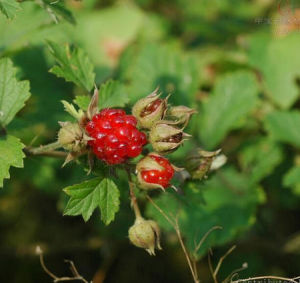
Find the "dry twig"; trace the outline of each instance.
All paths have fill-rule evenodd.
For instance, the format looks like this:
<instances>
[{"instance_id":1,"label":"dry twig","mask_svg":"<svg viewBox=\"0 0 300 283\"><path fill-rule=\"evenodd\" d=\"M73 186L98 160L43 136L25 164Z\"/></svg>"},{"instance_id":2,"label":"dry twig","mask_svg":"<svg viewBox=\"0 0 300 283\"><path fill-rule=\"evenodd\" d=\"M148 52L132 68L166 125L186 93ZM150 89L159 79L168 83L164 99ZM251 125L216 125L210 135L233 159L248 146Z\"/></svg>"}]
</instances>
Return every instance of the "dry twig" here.
<instances>
[{"instance_id":1,"label":"dry twig","mask_svg":"<svg viewBox=\"0 0 300 283\"><path fill-rule=\"evenodd\" d=\"M80 275L73 262L69 260L65 260L65 262L69 263L71 272L72 272L73 276L74 277L69 277L63 276L65 277L59 277L57 276L49 270L45 264L44 260L43 253L42 249L38 246L36 248L36 254L39 255L40 261L40 263L44 271L52 278L54 283L58 282L69 281L75 281L75 280L84 282L85 283L89 283L85 278Z\"/></svg>"},{"instance_id":2,"label":"dry twig","mask_svg":"<svg viewBox=\"0 0 300 283\"><path fill-rule=\"evenodd\" d=\"M193 263L190 257L183 240L178 222L178 217L175 218L175 220L170 219L170 217L155 203L149 195L147 195L147 198L156 209L161 213L174 229L176 233L179 240L179 242L184 253L190 270L194 281L195 283L199 283L200 282L198 277L197 270L196 266Z\"/></svg>"}]
</instances>

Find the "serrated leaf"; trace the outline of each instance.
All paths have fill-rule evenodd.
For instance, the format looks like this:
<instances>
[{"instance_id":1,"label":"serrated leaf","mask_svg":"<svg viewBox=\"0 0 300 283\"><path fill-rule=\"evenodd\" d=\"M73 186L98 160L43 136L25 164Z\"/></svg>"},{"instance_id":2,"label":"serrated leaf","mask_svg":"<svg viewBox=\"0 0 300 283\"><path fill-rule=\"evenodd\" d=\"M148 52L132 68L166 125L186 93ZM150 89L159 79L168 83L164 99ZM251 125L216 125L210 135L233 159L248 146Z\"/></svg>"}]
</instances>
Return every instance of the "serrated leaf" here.
<instances>
[{"instance_id":1,"label":"serrated leaf","mask_svg":"<svg viewBox=\"0 0 300 283\"><path fill-rule=\"evenodd\" d=\"M128 90L131 102L134 102L140 98L145 96L153 91L158 85L161 91L165 94L171 93L170 101L176 104L182 104L187 106L191 105L198 87L199 77L196 63L195 62L196 58L191 56L187 56L183 51L178 48L151 44L147 44L140 49L134 46L127 50L121 58L119 75L121 80L128 83Z\"/></svg>"},{"instance_id":2,"label":"serrated leaf","mask_svg":"<svg viewBox=\"0 0 300 283\"><path fill-rule=\"evenodd\" d=\"M246 116L256 105L258 92L258 86L255 77L251 72L244 71L234 72L235 73L226 74L219 78L211 95L207 101L203 103L202 108L199 112L199 133L201 141L203 142L207 149L212 149L219 144L229 131L237 126L237 122Z\"/></svg>"},{"instance_id":3,"label":"serrated leaf","mask_svg":"<svg viewBox=\"0 0 300 283\"><path fill-rule=\"evenodd\" d=\"M263 76L262 82L268 95L272 101L282 108L289 108L297 99L299 92L296 82L296 78L300 76L300 59L299 55L300 41L298 31L293 34L279 38L262 37L261 35L255 36L251 39L249 51L249 60L252 65L262 72Z\"/></svg>"},{"instance_id":4,"label":"serrated leaf","mask_svg":"<svg viewBox=\"0 0 300 283\"><path fill-rule=\"evenodd\" d=\"M265 138L256 138L253 140L251 140L245 144L245 146L242 150L240 156L240 162L244 172L248 174L250 179L253 183L257 183L272 172L277 165L282 161L283 157L283 153L280 146L269 140Z\"/></svg>"},{"instance_id":5,"label":"serrated leaf","mask_svg":"<svg viewBox=\"0 0 300 283\"><path fill-rule=\"evenodd\" d=\"M117 187L113 181L110 179L106 178L100 183L101 189L100 202L101 218L103 222L107 225L113 220L114 220L115 214L119 209L120 201L119 202L120 193Z\"/></svg>"},{"instance_id":6,"label":"serrated leaf","mask_svg":"<svg viewBox=\"0 0 300 283\"><path fill-rule=\"evenodd\" d=\"M177 215L182 233L191 252L194 252L195 244L199 242L206 232L214 226L220 226L224 229L213 232L204 243L202 247L196 254L196 256L201 256L210 248L215 246L222 245L234 239L244 231L254 224L255 220L256 206L264 201L264 194L261 189L247 182L247 176L243 175L232 168L227 168L220 171L204 183L197 183L191 182L186 184L184 190L185 193L182 197L177 194L167 193L162 194L155 201L163 211L169 215ZM156 220L162 228L171 229L159 212L150 204L147 205L147 214Z\"/></svg>"},{"instance_id":7,"label":"serrated leaf","mask_svg":"<svg viewBox=\"0 0 300 283\"><path fill-rule=\"evenodd\" d=\"M18 81L15 75L17 70L13 66L12 61L8 58L0 59L0 123L4 126L8 125L19 110L25 105L25 101L30 97L29 87L29 81Z\"/></svg>"},{"instance_id":8,"label":"serrated leaf","mask_svg":"<svg viewBox=\"0 0 300 283\"><path fill-rule=\"evenodd\" d=\"M10 178L9 170L11 166L19 168L23 168L23 157L24 159L25 155L23 152L24 145L21 143L19 139L13 136L7 136L5 137L1 137L0 140L0 187L3 187L3 180L6 178Z\"/></svg>"},{"instance_id":9,"label":"serrated leaf","mask_svg":"<svg viewBox=\"0 0 300 283\"><path fill-rule=\"evenodd\" d=\"M83 88L87 89L89 91L93 88L94 84L95 77L94 68L91 62L83 50L79 48L74 48L72 51L67 44L63 46L53 42L47 42L51 53L54 57L58 64L51 68L50 71L51 72L59 77L63 78L67 81L72 82Z\"/></svg>"},{"instance_id":10,"label":"serrated leaf","mask_svg":"<svg viewBox=\"0 0 300 283\"><path fill-rule=\"evenodd\" d=\"M300 111L293 110L295 111L275 111L271 113L266 117L264 125L266 129L270 134L273 139L279 141L291 144L292 145L300 147L300 132L299 128L300 124Z\"/></svg>"},{"instance_id":11,"label":"serrated leaf","mask_svg":"<svg viewBox=\"0 0 300 283\"><path fill-rule=\"evenodd\" d=\"M91 98L90 96L82 95L77 95L73 101L79 108L85 111L87 111Z\"/></svg>"},{"instance_id":12,"label":"serrated leaf","mask_svg":"<svg viewBox=\"0 0 300 283\"><path fill-rule=\"evenodd\" d=\"M63 190L71 197L65 209L64 214L67 215L79 215L81 214L84 220L88 221L94 211L98 206L101 211L101 218L103 222L107 225L113 220L114 220L115 214L118 211L120 202L119 199L120 194L118 188L112 180L106 178L101 181L100 178L95 178L77 185L69 186Z\"/></svg>"},{"instance_id":13,"label":"serrated leaf","mask_svg":"<svg viewBox=\"0 0 300 283\"><path fill-rule=\"evenodd\" d=\"M64 1L41 0L41 6L46 10L56 23L57 23L62 19L64 19L72 24L76 24L76 21L71 11L66 8L62 2Z\"/></svg>"},{"instance_id":14,"label":"serrated leaf","mask_svg":"<svg viewBox=\"0 0 300 283\"><path fill-rule=\"evenodd\" d=\"M17 11L20 10L20 5L17 1L13 0L0 0L0 11L9 19L11 19L15 17Z\"/></svg>"},{"instance_id":15,"label":"serrated leaf","mask_svg":"<svg viewBox=\"0 0 300 283\"><path fill-rule=\"evenodd\" d=\"M99 93L99 109L101 109L109 107L123 107L129 102L129 98L125 88L121 83L117 81L109 80L101 85ZM75 100L73 101L83 110L87 110L91 98L88 96L76 96Z\"/></svg>"}]
</instances>

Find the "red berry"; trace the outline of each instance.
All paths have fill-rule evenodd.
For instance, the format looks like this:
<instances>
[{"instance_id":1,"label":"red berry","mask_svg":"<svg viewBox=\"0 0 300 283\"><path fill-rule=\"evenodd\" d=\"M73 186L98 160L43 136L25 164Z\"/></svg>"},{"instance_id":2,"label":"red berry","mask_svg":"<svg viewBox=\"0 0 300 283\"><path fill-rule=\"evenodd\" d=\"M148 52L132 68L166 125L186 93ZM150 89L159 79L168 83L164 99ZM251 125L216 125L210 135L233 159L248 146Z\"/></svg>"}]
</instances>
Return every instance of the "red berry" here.
<instances>
[{"instance_id":1,"label":"red berry","mask_svg":"<svg viewBox=\"0 0 300 283\"><path fill-rule=\"evenodd\" d=\"M94 139L88 142L88 143L97 157L109 164L119 164L125 162L127 158L132 158L137 156L141 153L143 145L147 144L147 139L144 133L139 131L136 127L137 122L135 117L131 115L126 115L125 111L118 109L105 108L99 113L94 115L91 121L88 122L86 126L86 132Z\"/></svg>"},{"instance_id":2,"label":"red berry","mask_svg":"<svg viewBox=\"0 0 300 283\"><path fill-rule=\"evenodd\" d=\"M164 168L163 170L159 170L155 169L151 170L144 170L140 173L144 181L148 183L156 184L160 185L165 188L169 187L170 185L169 183L172 178L174 174L174 170L171 164L166 158L159 156L153 155L149 155L152 159L156 161L160 166Z\"/></svg>"}]
</instances>

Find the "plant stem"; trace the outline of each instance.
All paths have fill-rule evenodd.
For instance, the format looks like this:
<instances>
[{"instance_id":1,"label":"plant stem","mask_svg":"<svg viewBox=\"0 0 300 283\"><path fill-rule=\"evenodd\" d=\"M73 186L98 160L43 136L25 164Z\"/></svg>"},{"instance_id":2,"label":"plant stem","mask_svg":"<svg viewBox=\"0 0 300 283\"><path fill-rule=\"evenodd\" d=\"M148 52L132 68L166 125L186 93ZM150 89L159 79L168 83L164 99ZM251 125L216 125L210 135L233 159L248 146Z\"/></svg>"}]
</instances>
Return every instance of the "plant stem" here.
<instances>
[{"instance_id":1,"label":"plant stem","mask_svg":"<svg viewBox=\"0 0 300 283\"><path fill-rule=\"evenodd\" d=\"M39 147L35 148L31 148L31 150L30 150L32 154L36 154L35 155L40 153L43 152L51 151L56 150L56 149L61 147L61 144L57 141L46 145L42 145Z\"/></svg>"},{"instance_id":2,"label":"plant stem","mask_svg":"<svg viewBox=\"0 0 300 283\"><path fill-rule=\"evenodd\" d=\"M65 158L67 154L66 152L55 150L61 147L61 144L57 141L52 143L46 145L42 145L39 147L34 148L32 147L26 147L24 150L24 151L27 155L40 156L45 156L54 157Z\"/></svg>"},{"instance_id":3,"label":"plant stem","mask_svg":"<svg viewBox=\"0 0 300 283\"><path fill-rule=\"evenodd\" d=\"M43 255L43 251L38 245L36 248L36 252L39 256L40 259L40 263L44 271L52 278L54 283L58 282L69 281L81 281L84 283L89 283L84 277L80 275L78 271L73 262L74 261L66 260L64 261L69 264L71 272L72 272L73 276L74 277L69 277L63 276L65 277L59 277L57 276L49 270L45 264Z\"/></svg>"},{"instance_id":4,"label":"plant stem","mask_svg":"<svg viewBox=\"0 0 300 283\"><path fill-rule=\"evenodd\" d=\"M254 283L254 280L263 280L267 279L280 280L284 282L290 282L297 283L297 281L296 281L292 278L279 277L275 276L260 276L258 277L253 277L246 279L239 279L234 281L230 281L233 283L235 282L237 283L242 282L246 282L253 281Z\"/></svg>"},{"instance_id":5,"label":"plant stem","mask_svg":"<svg viewBox=\"0 0 300 283\"><path fill-rule=\"evenodd\" d=\"M171 220L169 216L155 203L149 195L147 195L147 198L156 209L161 213L174 229L176 233L181 247L183 251L185 256L191 273L194 281L195 283L199 283L200 281L198 277L198 274L196 269L196 265L192 263L191 259L188 252L186 248L183 240L178 222L178 220L176 217L175 221Z\"/></svg>"},{"instance_id":6,"label":"plant stem","mask_svg":"<svg viewBox=\"0 0 300 283\"><path fill-rule=\"evenodd\" d=\"M134 192L134 183L132 181L130 169L129 167L126 167L126 171L128 176L128 180L130 191L131 205L134 211L136 219L142 218L142 216L138 205L136 196Z\"/></svg>"}]
</instances>

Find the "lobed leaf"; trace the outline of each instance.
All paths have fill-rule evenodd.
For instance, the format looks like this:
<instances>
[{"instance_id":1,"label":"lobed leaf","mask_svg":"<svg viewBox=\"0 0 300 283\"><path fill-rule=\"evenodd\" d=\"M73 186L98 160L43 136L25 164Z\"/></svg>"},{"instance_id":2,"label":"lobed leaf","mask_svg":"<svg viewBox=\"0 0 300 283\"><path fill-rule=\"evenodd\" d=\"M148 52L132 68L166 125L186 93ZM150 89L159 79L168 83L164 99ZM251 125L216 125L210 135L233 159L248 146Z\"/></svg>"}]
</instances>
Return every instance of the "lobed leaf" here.
<instances>
[{"instance_id":1,"label":"lobed leaf","mask_svg":"<svg viewBox=\"0 0 300 283\"><path fill-rule=\"evenodd\" d=\"M120 194L118 189L114 182L110 179L106 178L101 181L100 178L95 178L76 185L70 186L64 189L65 193L71 197L65 209L64 214L73 216L78 215L82 215L84 221L88 221L95 209L99 207L101 214L101 218L103 222L107 225L112 221L113 221L116 213L119 209L120 202L119 200Z\"/></svg>"},{"instance_id":2,"label":"lobed leaf","mask_svg":"<svg viewBox=\"0 0 300 283\"><path fill-rule=\"evenodd\" d=\"M61 19L65 19L67 21L72 24L76 24L76 21L71 11L66 8L62 3L63 1L42 0L41 0L41 6L46 10L56 23L58 23Z\"/></svg>"},{"instance_id":3,"label":"lobed leaf","mask_svg":"<svg viewBox=\"0 0 300 283\"><path fill-rule=\"evenodd\" d=\"M13 0L0 0L0 11L9 19L10 19L14 18L18 10L20 10L20 5L17 1Z\"/></svg>"},{"instance_id":4,"label":"lobed leaf","mask_svg":"<svg viewBox=\"0 0 300 283\"><path fill-rule=\"evenodd\" d=\"M19 139L13 136L6 136L0 138L0 187L3 187L3 180L6 179L10 178L9 170L11 166L19 168L23 168L23 157L24 159L25 155L23 152L24 145L21 143Z\"/></svg>"},{"instance_id":5,"label":"lobed leaf","mask_svg":"<svg viewBox=\"0 0 300 283\"><path fill-rule=\"evenodd\" d=\"M16 68L13 67L12 61L8 58L2 58L0 61L0 123L3 127L9 124L19 110L25 105L25 102L30 96L29 88L30 89L29 81L18 81L16 77Z\"/></svg>"},{"instance_id":6,"label":"lobed leaf","mask_svg":"<svg viewBox=\"0 0 300 283\"><path fill-rule=\"evenodd\" d=\"M49 49L58 64L51 68L50 71L51 72L59 77L63 78L67 81L72 82L85 89L89 91L93 88L94 84L95 77L94 68L91 62L87 56L82 49L78 48L70 49L69 45L62 46L56 43L52 42L48 42Z\"/></svg>"}]
</instances>

